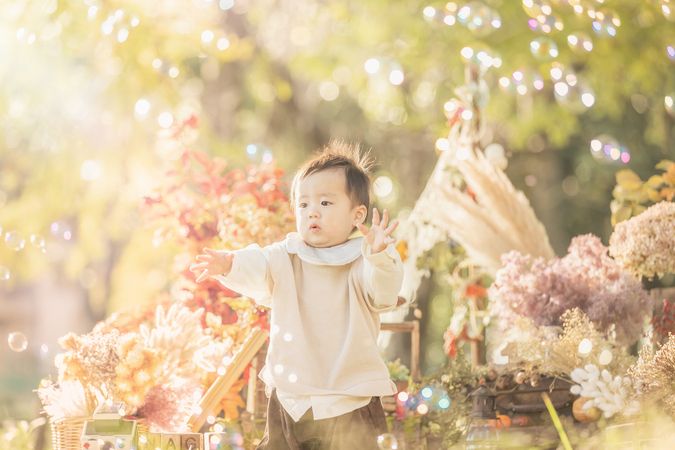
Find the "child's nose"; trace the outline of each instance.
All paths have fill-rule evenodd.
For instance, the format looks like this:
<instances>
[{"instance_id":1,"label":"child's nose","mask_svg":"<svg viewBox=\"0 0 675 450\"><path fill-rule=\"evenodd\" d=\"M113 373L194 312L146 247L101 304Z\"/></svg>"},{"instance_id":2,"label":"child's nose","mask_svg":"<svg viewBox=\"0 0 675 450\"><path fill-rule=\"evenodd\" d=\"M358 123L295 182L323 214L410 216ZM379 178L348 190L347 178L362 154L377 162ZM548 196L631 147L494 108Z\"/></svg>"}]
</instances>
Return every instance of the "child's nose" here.
<instances>
[{"instance_id":1,"label":"child's nose","mask_svg":"<svg viewBox=\"0 0 675 450\"><path fill-rule=\"evenodd\" d=\"M309 216L311 218L317 218L319 217L319 213L318 210L314 209L312 209L311 211L310 209Z\"/></svg>"}]
</instances>

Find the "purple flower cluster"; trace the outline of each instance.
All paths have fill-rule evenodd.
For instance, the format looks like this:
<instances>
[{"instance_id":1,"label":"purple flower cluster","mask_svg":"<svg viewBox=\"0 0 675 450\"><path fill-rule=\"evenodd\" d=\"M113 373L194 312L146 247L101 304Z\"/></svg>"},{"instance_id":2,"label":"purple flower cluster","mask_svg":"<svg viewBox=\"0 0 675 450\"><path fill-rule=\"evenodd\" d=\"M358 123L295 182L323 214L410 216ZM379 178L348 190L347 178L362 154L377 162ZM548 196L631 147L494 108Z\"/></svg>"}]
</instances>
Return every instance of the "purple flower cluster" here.
<instances>
[{"instance_id":1,"label":"purple flower cluster","mask_svg":"<svg viewBox=\"0 0 675 450\"><path fill-rule=\"evenodd\" d=\"M644 319L649 310L649 297L639 281L623 270L608 254L608 250L596 236L589 234L573 238L566 256L549 260L536 258L513 251L502 256L503 267L497 272L495 281L489 291L492 302L492 313L505 328L522 316L530 318L539 326L561 325L561 316L565 311L577 307L587 314L600 330L609 331L614 324L617 341L628 345L638 339L642 331Z\"/></svg>"}]
</instances>

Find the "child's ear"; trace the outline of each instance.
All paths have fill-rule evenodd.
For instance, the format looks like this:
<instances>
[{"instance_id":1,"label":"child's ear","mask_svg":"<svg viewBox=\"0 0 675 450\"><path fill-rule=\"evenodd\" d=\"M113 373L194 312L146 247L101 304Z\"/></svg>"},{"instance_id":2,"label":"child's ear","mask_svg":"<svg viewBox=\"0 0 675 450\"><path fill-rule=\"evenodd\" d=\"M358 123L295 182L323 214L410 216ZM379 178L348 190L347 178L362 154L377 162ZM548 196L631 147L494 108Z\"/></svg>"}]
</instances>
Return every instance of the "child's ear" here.
<instances>
[{"instance_id":1,"label":"child's ear","mask_svg":"<svg viewBox=\"0 0 675 450\"><path fill-rule=\"evenodd\" d=\"M361 205L356 208L354 219L355 224L361 224L365 222L367 215L368 209L364 206L366 205Z\"/></svg>"}]
</instances>

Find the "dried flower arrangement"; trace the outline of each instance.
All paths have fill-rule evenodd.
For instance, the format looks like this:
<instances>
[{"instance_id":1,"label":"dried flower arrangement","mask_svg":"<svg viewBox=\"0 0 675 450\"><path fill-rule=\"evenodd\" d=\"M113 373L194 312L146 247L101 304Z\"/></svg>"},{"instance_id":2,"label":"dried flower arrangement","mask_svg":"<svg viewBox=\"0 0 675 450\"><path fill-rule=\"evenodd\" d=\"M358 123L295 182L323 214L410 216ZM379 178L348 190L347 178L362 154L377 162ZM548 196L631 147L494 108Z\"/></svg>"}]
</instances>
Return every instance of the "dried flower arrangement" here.
<instances>
[{"instance_id":1,"label":"dried flower arrangement","mask_svg":"<svg viewBox=\"0 0 675 450\"><path fill-rule=\"evenodd\" d=\"M532 319L524 318L518 319L504 336L504 344L497 349L504 360L504 368L511 371L521 370L527 373L539 372L543 374L567 377L576 368L590 363L617 373L625 373L629 366L634 363L635 358L629 355L625 347L616 341L613 330L606 333L601 332L585 313L576 307L565 312L561 317L562 327L543 327L535 325Z\"/></svg>"},{"instance_id":2,"label":"dried flower arrangement","mask_svg":"<svg viewBox=\"0 0 675 450\"><path fill-rule=\"evenodd\" d=\"M640 336L645 316L649 315L649 297L639 282L621 268L607 253L607 249L598 238L592 235L575 236L570 245L568 254L562 258L547 260L511 252L502 257L504 267L497 272L495 281L489 291L493 316L498 317L502 326L508 326L520 317L530 317L537 326L555 326L561 324L560 320L564 312L575 307L580 309L604 332L615 326L617 342L628 344L633 342Z\"/></svg>"},{"instance_id":3,"label":"dried flower arrangement","mask_svg":"<svg viewBox=\"0 0 675 450\"><path fill-rule=\"evenodd\" d=\"M671 335L665 344L655 352L648 348L644 348L636 364L629 369L629 374L635 385L640 398L647 401L656 402L662 405L668 414L675 420L675 335Z\"/></svg>"},{"instance_id":4,"label":"dried flower arrangement","mask_svg":"<svg viewBox=\"0 0 675 450\"><path fill-rule=\"evenodd\" d=\"M675 273L675 202L667 202L663 201L655 204L638 215L616 225L615 229L610 238L609 253L621 266L635 275L651 278L660 277L667 273Z\"/></svg>"},{"instance_id":5,"label":"dried flower arrangement","mask_svg":"<svg viewBox=\"0 0 675 450\"><path fill-rule=\"evenodd\" d=\"M116 313L97 325L92 332L81 336L70 333L59 341L65 351L56 357L58 376L56 382L44 380L37 392L50 419L90 416L98 403L111 400L124 403L122 414L142 416L153 431L187 432L187 424L201 397L237 351L253 327L267 327L266 312L250 300L225 289L216 282L195 283L193 274L186 268L195 255L205 246L234 249L256 242L262 245L281 239L294 226L286 195L282 191L281 172L270 165L255 168L226 170L225 162L186 147L195 138L197 121L193 116L174 127L166 143L177 155L155 195L146 198L143 209L150 224L157 227L156 241L170 240L182 250L175 260L175 279L171 291L135 310ZM247 380L243 376L220 402L227 418L234 419L243 403L239 392Z\"/></svg>"}]
</instances>

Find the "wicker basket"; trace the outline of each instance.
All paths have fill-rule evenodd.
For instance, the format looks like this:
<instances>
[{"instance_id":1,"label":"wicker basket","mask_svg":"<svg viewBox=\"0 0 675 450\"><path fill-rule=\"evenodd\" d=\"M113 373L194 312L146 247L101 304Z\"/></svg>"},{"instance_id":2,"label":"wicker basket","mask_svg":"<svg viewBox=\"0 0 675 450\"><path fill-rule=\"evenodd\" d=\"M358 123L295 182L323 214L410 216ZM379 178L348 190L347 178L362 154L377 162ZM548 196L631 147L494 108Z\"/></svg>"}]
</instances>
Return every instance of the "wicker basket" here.
<instances>
[{"instance_id":1,"label":"wicker basket","mask_svg":"<svg viewBox=\"0 0 675 450\"><path fill-rule=\"evenodd\" d=\"M85 422L89 418L85 417L77 417L75 418L68 418L51 421L52 441L53 450L80 450L81 448L80 440Z\"/></svg>"}]
</instances>

